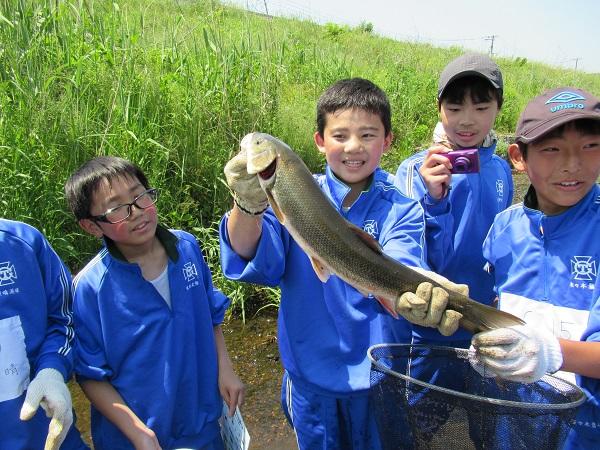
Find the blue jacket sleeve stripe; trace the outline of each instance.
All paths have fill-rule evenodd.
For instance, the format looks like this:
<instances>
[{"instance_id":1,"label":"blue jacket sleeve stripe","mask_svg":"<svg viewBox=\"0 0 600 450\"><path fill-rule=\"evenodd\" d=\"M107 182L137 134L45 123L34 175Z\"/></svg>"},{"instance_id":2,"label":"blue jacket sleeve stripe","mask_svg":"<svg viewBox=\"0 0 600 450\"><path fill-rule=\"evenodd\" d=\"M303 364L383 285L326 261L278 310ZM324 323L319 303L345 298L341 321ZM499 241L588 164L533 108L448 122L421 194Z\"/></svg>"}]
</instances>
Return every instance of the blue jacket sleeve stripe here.
<instances>
[{"instance_id":1,"label":"blue jacket sleeve stripe","mask_svg":"<svg viewBox=\"0 0 600 450\"><path fill-rule=\"evenodd\" d=\"M74 293L76 291L78 283L82 279L84 274L89 271L92 267L108 253L107 249L103 248L77 275L73 279L72 288Z\"/></svg>"},{"instance_id":2,"label":"blue jacket sleeve stripe","mask_svg":"<svg viewBox=\"0 0 600 450\"><path fill-rule=\"evenodd\" d=\"M407 172L405 180L405 192L408 197L415 199L414 184L415 173L418 164L422 164L425 158L415 158L407 164ZM420 198L415 198L418 200Z\"/></svg>"},{"instance_id":3,"label":"blue jacket sleeve stripe","mask_svg":"<svg viewBox=\"0 0 600 450\"><path fill-rule=\"evenodd\" d=\"M62 288L62 301L61 310L63 315L67 320L65 327L65 343L59 348L58 353L61 355L66 356L72 349L72 345L74 337L73 318L72 312L70 284L64 268L61 268L60 281Z\"/></svg>"}]
</instances>

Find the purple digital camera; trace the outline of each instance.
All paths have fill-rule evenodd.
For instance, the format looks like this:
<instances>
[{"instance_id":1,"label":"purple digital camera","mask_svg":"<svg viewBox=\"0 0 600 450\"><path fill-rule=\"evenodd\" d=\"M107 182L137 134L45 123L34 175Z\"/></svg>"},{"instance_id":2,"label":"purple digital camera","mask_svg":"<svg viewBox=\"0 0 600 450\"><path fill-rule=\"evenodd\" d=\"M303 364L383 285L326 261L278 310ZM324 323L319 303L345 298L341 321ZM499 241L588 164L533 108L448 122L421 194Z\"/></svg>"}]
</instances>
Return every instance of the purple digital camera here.
<instances>
[{"instance_id":1,"label":"purple digital camera","mask_svg":"<svg viewBox=\"0 0 600 450\"><path fill-rule=\"evenodd\" d=\"M452 165L451 173L456 174L478 173L480 168L478 149L467 149L451 151L442 155L449 159Z\"/></svg>"}]
</instances>

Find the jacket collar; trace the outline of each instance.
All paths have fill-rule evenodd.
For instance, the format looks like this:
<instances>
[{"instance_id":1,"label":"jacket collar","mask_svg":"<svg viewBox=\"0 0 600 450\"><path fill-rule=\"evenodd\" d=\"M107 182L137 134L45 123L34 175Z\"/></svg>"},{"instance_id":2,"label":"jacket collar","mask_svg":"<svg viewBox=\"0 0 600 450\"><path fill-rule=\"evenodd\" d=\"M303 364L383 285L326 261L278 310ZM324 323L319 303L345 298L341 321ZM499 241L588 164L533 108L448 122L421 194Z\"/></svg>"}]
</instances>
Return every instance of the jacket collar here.
<instances>
[{"instance_id":1,"label":"jacket collar","mask_svg":"<svg viewBox=\"0 0 600 450\"><path fill-rule=\"evenodd\" d=\"M480 164L482 165L490 161L492 158L495 152L496 148L496 142L494 141L490 146L484 147L479 147L479 154Z\"/></svg>"},{"instance_id":2,"label":"jacket collar","mask_svg":"<svg viewBox=\"0 0 600 450\"><path fill-rule=\"evenodd\" d=\"M329 166L326 166L326 183L330 196L330 200L333 202L336 209L341 210L343 202L345 198L351 190L349 186L339 179L335 175ZM355 202L355 204L367 193L371 190L374 181L377 175L377 172L382 170L378 168L371 176L366 188L360 195Z\"/></svg>"},{"instance_id":3,"label":"jacket collar","mask_svg":"<svg viewBox=\"0 0 600 450\"><path fill-rule=\"evenodd\" d=\"M158 224L155 235L164 247L168 257L174 262L177 262L179 258L179 254L177 247L178 238L166 228ZM112 257L122 262L128 263L128 262L113 240L106 236L104 236L104 242L107 249Z\"/></svg>"},{"instance_id":4,"label":"jacket collar","mask_svg":"<svg viewBox=\"0 0 600 450\"><path fill-rule=\"evenodd\" d=\"M523 204L526 215L532 220L539 224L544 235L548 236L554 233L573 232L571 225L579 221L592 210L600 208L600 185L595 185L578 203L559 214L551 216L546 215L539 210L537 195L533 186L530 186L525 196Z\"/></svg>"}]
</instances>

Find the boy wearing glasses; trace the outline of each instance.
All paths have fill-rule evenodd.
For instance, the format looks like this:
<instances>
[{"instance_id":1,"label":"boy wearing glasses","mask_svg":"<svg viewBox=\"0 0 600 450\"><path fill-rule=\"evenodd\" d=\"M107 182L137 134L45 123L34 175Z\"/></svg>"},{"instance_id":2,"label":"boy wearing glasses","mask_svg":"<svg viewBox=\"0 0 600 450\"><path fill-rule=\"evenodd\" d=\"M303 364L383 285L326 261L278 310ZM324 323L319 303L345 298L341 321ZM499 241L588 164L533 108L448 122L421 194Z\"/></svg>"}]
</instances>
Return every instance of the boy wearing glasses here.
<instances>
[{"instance_id":1,"label":"boy wearing glasses","mask_svg":"<svg viewBox=\"0 0 600 450\"><path fill-rule=\"evenodd\" d=\"M68 204L82 228L89 233L104 240L105 246L73 280L75 326L78 331L76 373L81 386L91 403L92 436L95 449L135 448L140 449L180 448L223 449L219 424L223 400L228 404L230 416L243 401L245 387L234 372L225 345L220 325L229 300L213 286L211 274L194 236L179 230L168 230L157 223L157 190L151 188L144 173L134 164L118 157L98 157L87 162L74 173L64 186Z\"/></svg>"}]
</instances>

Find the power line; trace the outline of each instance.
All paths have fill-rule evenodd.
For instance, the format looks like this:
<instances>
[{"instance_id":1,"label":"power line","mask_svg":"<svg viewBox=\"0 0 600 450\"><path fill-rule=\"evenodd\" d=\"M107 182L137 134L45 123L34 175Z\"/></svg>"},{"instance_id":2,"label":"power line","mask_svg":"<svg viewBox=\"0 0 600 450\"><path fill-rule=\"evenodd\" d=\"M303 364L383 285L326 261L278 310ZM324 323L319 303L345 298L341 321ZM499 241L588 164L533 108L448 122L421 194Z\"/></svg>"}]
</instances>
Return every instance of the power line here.
<instances>
[{"instance_id":1,"label":"power line","mask_svg":"<svg viewBox=\"0 0 600 450\"><path fill-rule=\"evenodd\" d=\"M293 0L245 0L246 10L252 10L256 12L264 12L267 16L274 15L293 17L312 20L323 23L330 20L335 22L338 18L328 14L323 11L317 14L312 8ZM395 38L418 42L443 43L460 42L464 43L483 40L490 42L489 51L490 57L494 56L494 47L496 38L500 35L491 35L474 38L467 38L441 39L410 35L398 35L397 32Z\"/></svg>"}]
</instances>

